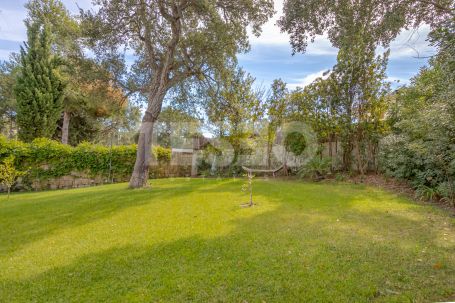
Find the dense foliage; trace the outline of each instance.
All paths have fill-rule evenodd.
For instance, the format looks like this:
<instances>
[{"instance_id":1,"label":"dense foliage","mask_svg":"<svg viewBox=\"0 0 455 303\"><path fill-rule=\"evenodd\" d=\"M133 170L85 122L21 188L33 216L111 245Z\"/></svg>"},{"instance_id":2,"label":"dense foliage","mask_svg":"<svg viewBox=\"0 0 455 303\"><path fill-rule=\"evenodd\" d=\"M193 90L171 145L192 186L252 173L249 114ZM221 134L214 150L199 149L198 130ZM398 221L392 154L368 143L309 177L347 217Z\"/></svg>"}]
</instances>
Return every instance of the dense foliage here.
<instances>
[{"instance_id":1,"label":"dense foliage","mask_svg":"<svg viewBox=\"0 0 455 303\"><path fill-rule=\"evenodd\" d=\"M160 164L168 164L171 160L171 149L169 148L164 147L160 146L154 146L152 152L155 158L158 162Z\"/></svg>"},{"instance_id":2,"label":"dense foliage","mask_svg":"<svg viewBox=\"0 0 455 303\"><path fill-rule=\"evenodd\" d=\"M404 28L416 27L423 22L429 24L433 27L437 27L449 17L453 17L453 0L437 0L433 1L421 0L410 1L406 0L365 0L361 1L341 0L337 1L327 0L285 0L284 4L283 15L278 22L281 29L290 35L290 42L295 52L305 52L309 41L313 41L317 35L326 34L331 43L338 48L349 47L352 43L348 37L361 33L365 39L369 39L375 44L381 44L386 47L399 33Z\"/></svg>"},{"instance_id":3,"label":"dense foliage","mask_svg":"<svg viewBox=\"0 0 455 303\"><path fill-rule=\"evenodd\" d=\"M278 24L282 30L290 35L290 42L294 52L305 52L309 41L313 41L316 36L326 34L329 41L339 49L337 62L326 79L317 81L293 98L296 102L297 116L312 123L321 141L340 141L343 149L342 166L344 170L354 169L362 174L370 170L377 170L378 166L377 160L378 144L385 131L383 120L386 109L385 100L388 90L385 73L389 54L388 50L378 55L379 51L378 46L389 47L391 41L405 28L416 27L425 21L433 30L443 27L446 21L453 17L453 1L449 0L432 1L378 0L352 1L288 0L284 2L283 16L279 19Z\"/></svg>"},{"instance_id":4,"label":"dense foliage","mask_svg":"<svg viewBox=\"0 0 455 303\"><path fill-rule=\"evenodd\" d=\"M317 181L324 179L330 172L331 168L331 159L323 157L317 156L314 157L299 169L298 174L302 178L306 177L310 177L312 180Z\"/></svg>"},{"instance_id":5,"label":"dense foliage","mask_svg":"<svg viewBox=\"0 0 455 303\"><path fill-rule=\"evenodd\" d=\"M286 151L291 152L295 155L297 156L301 155L307 146L307 143L304 135L298 132L293 131L287 134L284 140L284 146L286 150Z\"/></svg>"},{"instance_id":6,"label":"dense foliage","mask_svg":"<svg viewBox=\"0 0 455 303\"><path fill-rule=\"evenodd\" d=\"M18 56L12 56L11 60L9 61L0 62L0 133L7 136L13 137L15 133L16 127L15 123L16 119L16 110L17 106L14 92L14 88L17 74L18 74L19 70L17 61L19 60Z\"/></svg>"},{"instance_id":7,"label":"dense foliage","mask_svg":"<svg viewBox=\"0 0 455 303\"><path fill-rule=\"evenodd\" d=\"M0 162L9 157L14 157L14 164L17 169L21 171L27 171L23 177L27 183L37 179L45 179L59 177L76 172L84 173L90 176L101 176L105 177L112 176L121 179L130 174L134 163L136 149L136 145L128 145L108 147L86 143L82 143L75 147L68 146L52 140L41 138L33 140L31 143L25 143L0 137Z\"/></svg>"},{"instance_id":8,"label":"dense foliage","mask_svg":"<svg viewBox=\"0 0 455 303\"><path fill-rule=\"evenodd\" d=\"M252 76L241 69L236 69L228 79L221 79L219 86L208 91L209 99L207 107L207 112L208 118L213 127L215 133L221 138L225 139L232 147L234 154L231 165L238 165L237 161L240 154L247 154L251 152L246 140L253 135L251 126L257 121L261 115L260 100L257 91L254 90L253 84L255 80Z\"/></svg>"},{"instance_id":9,"label":"dense foliage","mask_svg":"<svg viewBox=\"0 0 455 303\"><path fill-rule=\"evenodd\" d=\"M391 134L382 140L381 163L386 174L396 177L410 180L422 196L435 198L439 197L454 203L455 199L455 78L454 33L452 29L449 35L445 35L442 39L436 36L434 41L444 46L436 57L432 59L429 67L424 69L414 78L409 86L399 89L391 99L389 121L392 130ZM439 35L436 31L435 35Z\"/></svg>"}]
</instances>

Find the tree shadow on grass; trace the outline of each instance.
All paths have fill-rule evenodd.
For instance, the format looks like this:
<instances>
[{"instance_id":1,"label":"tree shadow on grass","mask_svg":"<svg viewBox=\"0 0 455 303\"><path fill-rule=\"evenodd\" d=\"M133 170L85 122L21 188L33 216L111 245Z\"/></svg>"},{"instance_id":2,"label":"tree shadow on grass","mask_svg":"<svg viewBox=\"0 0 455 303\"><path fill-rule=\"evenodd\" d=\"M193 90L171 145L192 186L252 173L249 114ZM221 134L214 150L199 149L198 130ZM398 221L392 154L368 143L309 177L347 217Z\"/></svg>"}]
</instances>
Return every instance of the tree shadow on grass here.
<instances>
[{"instance_id":1,"label":"tree shadow on grass","mask_svg":"<svg viewBox=\"0 0 455 303\"><path fill-rule=\"evenodd\" d=\"M10 201L1 201L0 206L0 255L13 252L30 243L47 236L52 233L65 228L83 225L115 214L127 208L140 206L145 204L158 203L183 196L195 191L201 191L212 188L219 189L223 182L205 182L196 180L191 182L187 182L180 179L173 182L166 182L162 180L152 181L153 189L128 190L126 184L120 184L71 190L63 190L34 193L16 194Z\"/></svg>"},{"instance_id":2,"label":"tree shadow on grass","mask_svg":"<svg viewBox=\"0 0 455 303\"><path fill-rule=\"evenodd\" d=\"M357 210L347 208L338 213L335 209L323 208L315 212L302 211L301 205L285 196L272 198L279 206L273 210L250 217L233 220L234 229L228 234L212 238L197 236L184 237L173 241L144 245L128 245L95 252L88 252L69 265L53 268L24 280L9 280L0 285L0 301L83 302L145 302L328 302L410 302L441 301L455 293L455 262L452 247L439 246L435 241L439 232L435 227L427 226L427 232L423 237L420 233L425 223L392 214L386 216L380 211L363 212L359 215ZM434 260L444 263L441 268L433 268ZM421 256L421 248L425 248L425 254ZM259 194L257 199L267 199Z\"/></svg>"}]
</instances>

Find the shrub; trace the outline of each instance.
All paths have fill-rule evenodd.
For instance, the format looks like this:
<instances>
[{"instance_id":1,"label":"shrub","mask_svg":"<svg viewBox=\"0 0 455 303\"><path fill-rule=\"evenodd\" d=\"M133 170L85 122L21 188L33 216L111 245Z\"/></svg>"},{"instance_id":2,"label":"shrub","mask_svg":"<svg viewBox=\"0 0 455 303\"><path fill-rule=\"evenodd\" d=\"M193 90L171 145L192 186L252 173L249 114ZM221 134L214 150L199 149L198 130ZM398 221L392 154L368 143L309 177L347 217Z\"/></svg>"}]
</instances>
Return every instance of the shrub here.
<instances>
[{"instance_id":1,"label":"shrub","mask_svg":"<svg viewBox=\"0 0 455 303\"><path fill-rule=\"evenodd\" d=\"M387 117L391 133L381 141L380 166L385 174L394 177L409 180L416 190L416 195L421 198L432 200L440 198L453 202L455 198L453 187L455 180L455 119L454 70L447 63L446 53L442 52L429 61L429 67L422 69L418 75L412 79L410 85L398 89L391 97L391 105Z\"/></svg>"},{"instance_id":2,"label":"shrub","mask_svg":"<svg viewBox=\"0 0 455 303\"><path fill-rule=\"evenodd\" d=\"M452 203L455 199L454 188L455 170L451 167L451 163L455 161L455 154L450 149L450 145L433 140L426 140L411 138L410 136L393 134L384 138L381 142L381 151L379 155L381 170L388 176L409 180L416 190L416 196L421 199L434 200L440 197Z\"/></svg>"},{"instance_id":3,"label":"shrub","mask_svg":"<svg viewBox=\"0 0 455 303\"><path fill-rule=\"evenodd\" d=\"M345 181L346 178L345 175L344 175L340 173L338 173L337 175L336 173L335 179L337 182L341 182Z\"/></svg>"},{"instance_id":4,"label":"shrub","mask_svg":"<svg viewBox=\"0 0 455 303\"><path fill-rule=\"evenodd\" d=\"M436 189L438 194L444 202L446 202L455 206L455 182L451 182L447 181L438 185Z\"/></svg>"},{"instance_id":5,"label":"shrub","mask_svg":"<svg viewBox=\"0 0 455 303\"><path fill-rule=\"evenodd\" d=\"M431 201L435 200L438 194L437 190L428 186L423 185L419 185L416 189L415 194L416 198L423 200L426 200Z\"/></svg>"},{"instance_id":6,"label":"shrub","mask_svg":"<svg viewBox=\"0 0 455 303\"><path fill-rule=\"evenodd\" d=\"M331 167L331 160L330 158L315 156L317 157L314 157L308 162L299 170L298 174L301 178L306 177L311 177L314 181L321 180L325 178L326 178L330 171Z\"/></svg>"},{"instance_id":7,"label":"shrub","mask_svg":"<svg viewBox=\"0 0 455 303\"><path fill-rule=\"evenodd\" d=\"M210 175L211 164L208 162L203 158L202 159L198 159L198 161L197 165L198 171L200 175L205 177Z\"/></svg>"},{"instance_id":8,"label":"shrub","mask_svg":"<svg viewBox=\"0 0 455 303\"><path fill-rule=\"evenodd\" d=\"M241 176L243 174L243 170L241 165L230 165L226 171L225 173L226 177L239 176Z\"/></svg>"},{"instance_id":9,"label":"shrub","mask_svg":"<svg viewBox=\"0 0 455 303\"><path fill-rule=\"evenodd\" d=\"M171 160L171 154L172 152L170 148L166 148L161 146L154 146L152 150L155 158L160 164L169 164Z\"/></svg>"},{"instance_id":10,"label":"shrub","mask_svg":"<svg viewBox=\"0 0 455 303\"><path fill-rule=\"evenodd\" d=\"M291 152L295 155L298 156L302 154L307 146L307 143L305 138L304 135L299 132L293 131L286 135L284 142L284 144L286 151Z\"/></svg>"},{"instance_id":11,"label":"shrub","mask_svg":"<svg viewBox=\"0 0 455 303\"><path fill-rule=\"evenodd\" d=\"M3 160L3 163L0 163L0 183L6 187L7 189L8 194L8 198L9 198L11 189L15 182L18 177L24 174L24 172L17 170L14 165L14 158L13 156L9 156Z\"/></svg>"}]
</instances>

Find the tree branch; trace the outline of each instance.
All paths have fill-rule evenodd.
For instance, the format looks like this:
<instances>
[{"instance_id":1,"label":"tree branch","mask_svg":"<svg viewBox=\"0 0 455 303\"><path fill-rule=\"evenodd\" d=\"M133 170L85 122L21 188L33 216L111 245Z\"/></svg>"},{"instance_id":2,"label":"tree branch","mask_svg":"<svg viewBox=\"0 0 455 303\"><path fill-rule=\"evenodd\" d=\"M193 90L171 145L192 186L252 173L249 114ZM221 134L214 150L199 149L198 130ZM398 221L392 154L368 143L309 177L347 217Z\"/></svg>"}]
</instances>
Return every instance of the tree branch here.
<instances>
[{"instance_id":1,"label":"tree branch","mask_svg":"<svg viewBox=\"0 0 455 303\"><path fill-rule=\"evenodd\" d=\"M153 69L157 70L159 67L156 61L156 53L151 40L151 30L150 25L146 17L147 15L147 8L144 0L141 0L140 5L140 14L144 28L145 32L143 37L141 34L141 27L139 23L138 30L138 35L140 39L144 42L148 55L147 56L148 61L150 65Z\"/></svg>"}]
</instances>

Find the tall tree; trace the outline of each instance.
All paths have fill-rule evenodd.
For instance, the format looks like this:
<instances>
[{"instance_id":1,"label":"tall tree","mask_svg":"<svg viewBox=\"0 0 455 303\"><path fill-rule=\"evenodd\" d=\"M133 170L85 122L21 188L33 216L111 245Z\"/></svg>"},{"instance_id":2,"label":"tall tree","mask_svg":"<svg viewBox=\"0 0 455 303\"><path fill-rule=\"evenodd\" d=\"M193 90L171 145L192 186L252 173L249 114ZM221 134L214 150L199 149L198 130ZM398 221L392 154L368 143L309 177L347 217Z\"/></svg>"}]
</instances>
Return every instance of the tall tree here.
<instances>
[{"instance_id":1,"label":"tall tree","mask_svg":"<svg viewBox=\"0 0 455 303\"><path fill-rule=\"evenodd\" d=\"M273 145L276 135L277 130L282 124L284 122L285 116L287 113L289 97L285 82L279 79L273 81L271 87L269 96L266 100L266 104L265 104L267 115L268 122L267 129L267 167L270 168L271 166L271 157Z\"/></svg>"},{"instance_id":2,"label":"tall tree","mask_svg":"<svg viewBox=\"0 0 455 303\"><path fill-rule=\"evenodd\" d=\"M207 108L207 115L211 123L216 125L219 136L227 140L233 149L234 153L231 165L236 165L239 157L242 151L242 144L245 139L253 135L254 124L258 121L261 115L261 105L257 93L253 88L254 78L243 70L239 68L234 70L226 77L219 80L219 85L215 90L211 90L207 93L210 98Z\"/></svg>"},{"instance_id":3,"label":"tall tree","mask_svg":"<svg viewBox=\"0 0 455 303\"><path fill-rule=\"evenodd\" d=\"M21 49L21 67L17 82L14 90L17 102L17 123L19 127L19 139L26 141L30 141L38 137L52 137L57 127L57 122L60 117L62 109L64 93L64 85L56 69L60 64L60 60L51 54L51 39L48 25L44 24L43 26L33 23L26 22L28 37L28 42Z\"/></svg>"},{"instance_id":4,"label":"tall tree","mask_svg":"<svg viewBox=\"0 0 455 303\"><path fill-rule=\"evenodd\" d=\"M227 60L235 59L236 53L249 50L247 26L251 25L254 33L259 34L261 25L273 14L273 0L240 0L236 1L216 0L195 1L185 0L98 0L94 2L100 7L97 13L87 12L82 14L88 25L88 29L93 39L93 46L99 55L103 54L110 58L122 58L114 52L120 47L130 48L136 54L136 60L132 69L137 90L147 99L147 106L142 122L138 143L137 156L129 187L133 188L147 186L151 149L153 125L158 118L166 94L184 80L194 77L202 79L212 72L223 70Z\"/></svg>"},{"instance_id":5,"label":"tall tree","mask_svg":"<svg viewBox=\"0 0 455 303\"><path fill-rule=\"evenodd\" d=\"M318 142L322 145L325 142L329 142L329 155L332 156L332 141L336 141L340 129L339 125L340 121L337 110L340 110L339 101L338 84L333 77L330 76L326 79L318 78L312 83L303 88L298 88L290 94L290 106L292 109L291 114L292 120L301 121L309 125L316 134Z\"/></svg>"},{"instance_id":6,"label":"tall tree","mask_svg":"<svg viewBox=\"0 0 455 303\"><path fill-rule=\"evenodd\" d=\"M62 143L75 145L83 141L91 141L96 139L104 142L103 137L109 137L113 135L124 121L130 106L127 98L122 90L101 78L89 76L90 70L88 69L85 77L74 77L71 86L76 89L65 90L65 97L64 114L60 121L62 126L56 133L56 138L62 138ZM69 114L69 118L64 116ZM87 81L91 78L91 82Z\"/></svg>"},{"instance_id":7,"label":"tall tree","mask_svg":"<svg viewBox=\"0 0 455 303\"><path fill-rule=\"evenodd\" d=\"M334 68L330 77L332 93L336 98L337 114L341 128L341 136L343 147L343 162L346 169L350 169L352 152L354 150L357 170L363 175L368 168L368 161L374 162L380 135L383 129L381 120L385 112L385 97L389 90L389 85L385 82L386 76L385 72L388 59L388 52L380 56L375 56L375 49L371 45L363 42L363 37L353 42L350 48L341 48L337 58L337 64Z\"/></svg>"},{"instance_id":8,"label":"tall tree","mask_svg":"<svg viewBox=\"0 0 455 303\"><path fill-rule=\"evenodd\" d=\"M375 56L374 48L368 48L360 42L353 41L351 48L341 48L337 57L337 63L330 72L326 79L319 78L311 84L302 89L292 93L291 98L295 118L302 120L310 124L317 135L320 143L329 142L329 155L332 155L332 141L340 139L343 154L342 161L344 170L352 169L352 153L355 152L356 166L358 171L362 174L369 168L375 167L379 140L384 130L383 120L386 109L386 96L389 90L389 85L385 80L386 76L385 71L388 53L379 56Z\"/></svg>"},{"instance_id":9,"label":"tall tree","mask_svg":"<svg viewBox=\"0 0 455 303\"><path fill-rule=\"evenodd\" d=\"M81 99L81 93L79 89L83 78L88 74L87 70L81 71L81 67L86 68L81 45L79 41L81 37L79 25L73 17L69 13L61 1L57 0L30 0L25 6L29 12L26 21L40 26L47 25L52 36L52 51L64 59L64 67L61 71L61 75L67 80L64 93L61 131L59 132L62 143L68 144L69 140L70 119L72 115L84 108L84 100Z\"/></svg>"},{"instance_id":10,"label":"tall tree","mask_svg":"<svg viewBox=\"0 0 455 303\"><path fill-rule=\"evenodd\" d=\"M76 17L72 16L60 0L30 0L26 5L28 12L27 22L41 24L48 24L52 35L52 47L53 53L58 54L63 60L64 65L60 68L60 74L67 84L64 93L62 116L59 120L59 125L54 137L65 144L76 144L83 140L87 141L111 134L118 124L126 118L127 99L122 90L109 80L109 72L106 68L87 56L83 50L83 38L80 23Z\"/></svg>"}]
</instances>

